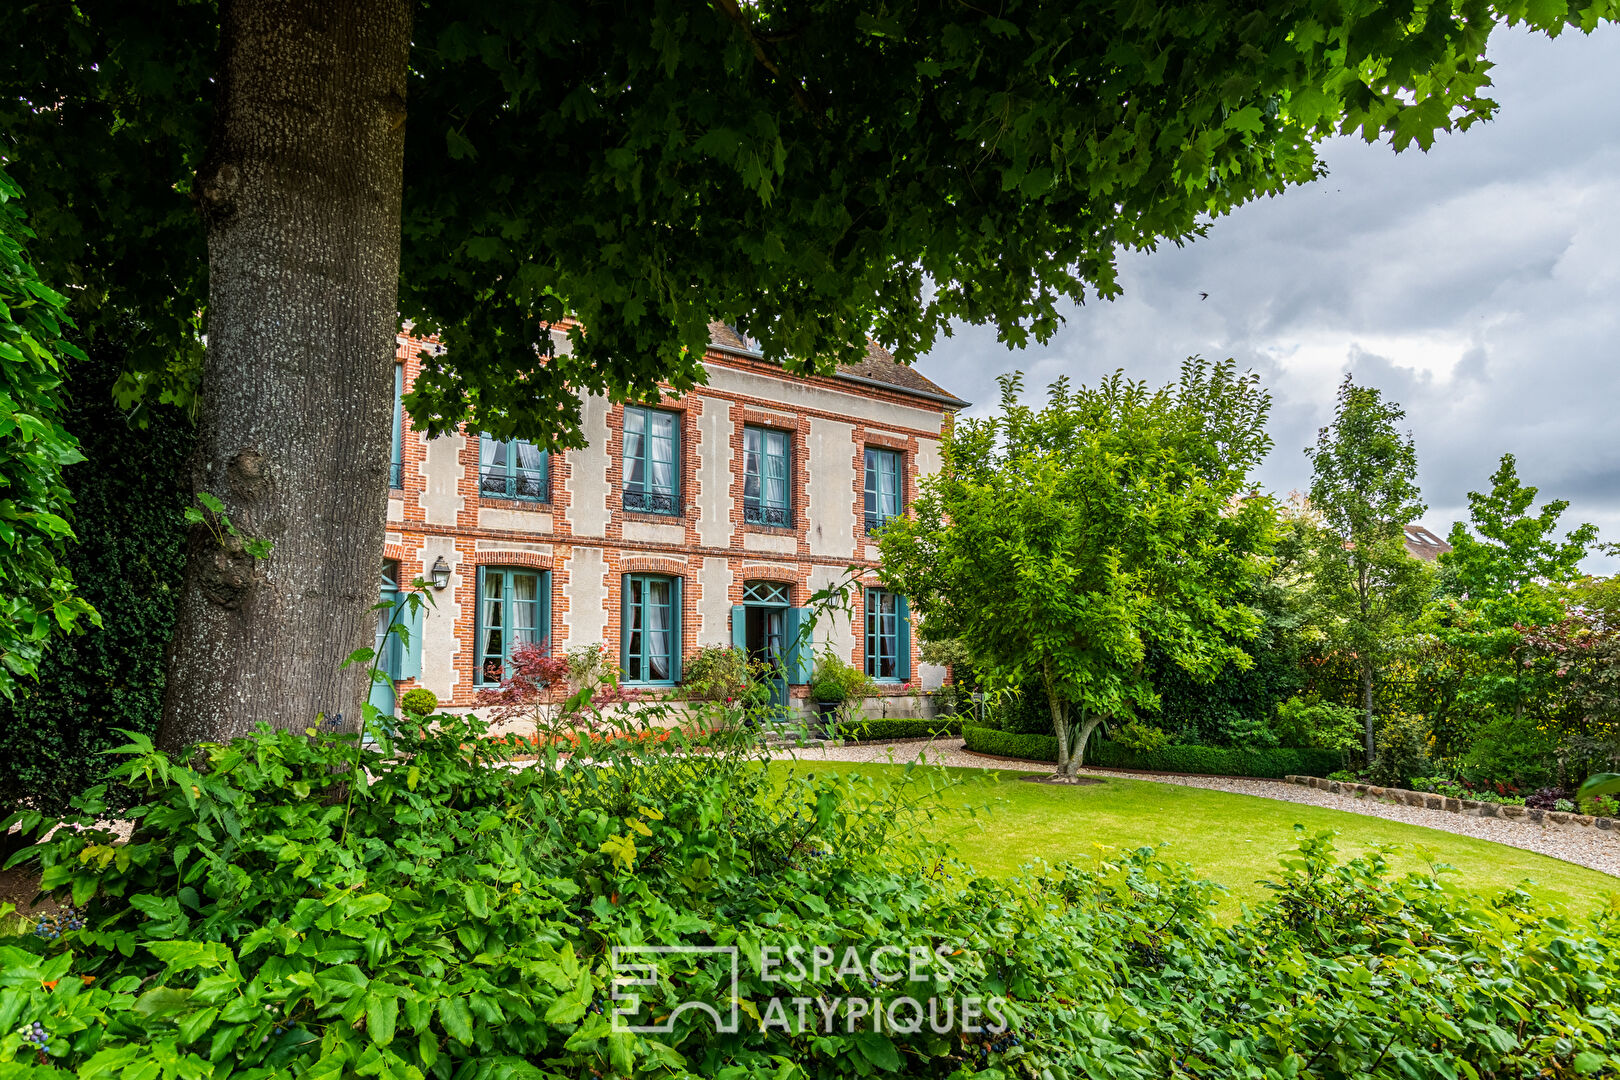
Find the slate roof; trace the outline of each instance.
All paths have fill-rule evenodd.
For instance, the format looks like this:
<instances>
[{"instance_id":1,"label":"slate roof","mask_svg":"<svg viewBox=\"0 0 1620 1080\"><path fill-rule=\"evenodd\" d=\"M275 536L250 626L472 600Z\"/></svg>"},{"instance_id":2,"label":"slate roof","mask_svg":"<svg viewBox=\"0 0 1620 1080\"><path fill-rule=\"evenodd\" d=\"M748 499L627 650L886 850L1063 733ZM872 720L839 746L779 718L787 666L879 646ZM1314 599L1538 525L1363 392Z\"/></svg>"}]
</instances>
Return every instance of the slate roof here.
<instances>
[{"instance_id":1,"label":"slate roof","mask_svg":"<svg viewBox=\"0 0 1620 1080\"><path fill-rule=\"evenodd\" d=\"M1451 545L1420 525L1410 524L1404 528L1404 544L1409 554L1424 561L1433 562L1441 554L1452 550Z\"/></svg>"},{"instance_id":2,"label":"slate roof","mask_svg":"<svg viewBox=\"0 0 1620 1080\"><path fill-rule=\"evenodd\" d=\"M957 408L965 408L969 403L954 396L924 376L914 368L897 362L887 350L869 340L866 357L856 362L842 365L834 376L855 382L880 384L903 393L912 393ZM728 324L716 321L709 324L712 345L722 348L752 353L758 353L757 345L745 338Z\"/></svg>"}]
</instances>

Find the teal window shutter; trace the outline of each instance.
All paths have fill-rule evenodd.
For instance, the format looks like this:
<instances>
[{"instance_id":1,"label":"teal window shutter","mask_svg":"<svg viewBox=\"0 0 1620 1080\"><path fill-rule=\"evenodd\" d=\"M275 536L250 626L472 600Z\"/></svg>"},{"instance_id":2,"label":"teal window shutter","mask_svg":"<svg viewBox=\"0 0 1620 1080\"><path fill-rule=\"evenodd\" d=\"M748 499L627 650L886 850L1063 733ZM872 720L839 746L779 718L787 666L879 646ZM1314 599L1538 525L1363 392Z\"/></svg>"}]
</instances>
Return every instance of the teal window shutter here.
<instances>
[{"instance_id":1,"label":"teal window shutter","mask_svg":"<svg viewBox=\"0 0 1620 1080\"><path fill-rule=\"evenodd\" d=\"M787 613L786 625L787 647L787 682L797 685L810 683L812 659L814 650L808 629L809 625L809 608L790 608Z\"/></svg>"},{"instance_id":2,"label":"teal window shutter","mask_svg":"<svg viewBox=\"0 0 1620 1080\"><path fill-rule=\"evenodd\" d=\"M911 639L911 632L908 601L905 595L897 595L898 628L898 674L901 681L906 682L910 681Z\"/></svg>"},{"instance_id":3,"label":"teal window shutter","mask_svg":"<svg viewBox=\"0 0 1620 1080\"><path fill-rule=\"evenodd\" d=\"M422 631L424 619L423 605L409 605L402 597L399 621L408 632L408 641L402 642L396 634L394 647L398 655L394 676L396 680L420 677L422 668Z\"/></svg>"},{"instance_id":4,"label":"teal window shutter","mask_svg":"<svg viewBox=\"0 0 1620 1080\"><path fill-rule=\"evenodd\" d=\"M631 575L624 575L621 580L621 650L620 663L622 678L630 679L630 643L634 603L633 590L636 582Z\"/></svg>"},{"instance_id":5,"label":"teal window shutter","mask_svg":"<svg viewBox=\"0 0 1620 1080\"><path fill-rule=\"evenodd\" d=\"M671 678L674 683L679 684L682 677L682 657L683 653L682 634L683 596L683 577L674 577L671 584L671 657L670 666Z\"/></svg>"},{"instance_id":6,"label":"teal window shutter","mask_svg":"<svg viewBox=\"0 0 1620 1080\"><path fill-rule=\"evenodd\" d=\"M746 605L733 605L731 609L731 636L732 646L737 649L746 651L747 646L746 627Z\"/></svg>"}]
</instances>

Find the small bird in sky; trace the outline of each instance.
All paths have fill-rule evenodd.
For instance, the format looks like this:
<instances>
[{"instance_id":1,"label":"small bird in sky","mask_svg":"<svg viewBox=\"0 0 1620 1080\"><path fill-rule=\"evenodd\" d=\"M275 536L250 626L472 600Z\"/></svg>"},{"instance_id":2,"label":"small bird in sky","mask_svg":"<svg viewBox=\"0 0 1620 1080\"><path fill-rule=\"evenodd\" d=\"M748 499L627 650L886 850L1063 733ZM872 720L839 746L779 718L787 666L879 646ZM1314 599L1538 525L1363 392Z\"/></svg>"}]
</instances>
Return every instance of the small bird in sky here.
<instances>
[{"instance_id":1,"label":"small bird in sky","mask_svg":"<svg viewBox=\"0 0 1620 1080\"><path fill-rule=\"evenodd\" d=\"M1200 292L1200 301L1206 301L1210 294L1207 292Z\"/></svg>"}]
</instances>

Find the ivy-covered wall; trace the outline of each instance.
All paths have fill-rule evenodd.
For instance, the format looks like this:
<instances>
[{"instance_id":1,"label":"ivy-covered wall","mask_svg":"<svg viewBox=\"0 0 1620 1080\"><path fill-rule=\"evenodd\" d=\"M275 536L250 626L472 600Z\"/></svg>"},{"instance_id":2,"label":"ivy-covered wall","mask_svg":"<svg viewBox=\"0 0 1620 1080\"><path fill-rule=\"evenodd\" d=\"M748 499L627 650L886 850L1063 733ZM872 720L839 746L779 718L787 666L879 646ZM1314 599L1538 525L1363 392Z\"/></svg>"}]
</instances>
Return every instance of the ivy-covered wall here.
<instances>
[{"instance_id":1,"label":"ivy-covered wall","mask_svg":"<svg viewBox=\"0 0 1620 1080\"><path fill-rule=\"evenodd\" d=\"M123 367L120 356L92 352L91 362L71 365L64 424L79 440L87 460L67 467L65 477L74 497L73 526L78 539L65 556L81 595L101 613L103 626L53 642L41 666L38 683L24 682L13 704L0 699L0 821L22 804L53 812L104 774L109 761L98 752L126 741L115 729L155 733L164 694L164 662L183 570L184 470L193 439L193 424L175 408L154 408L148 428L135 428L111 400L112 379Z\"/></svg>"}]
</instances>

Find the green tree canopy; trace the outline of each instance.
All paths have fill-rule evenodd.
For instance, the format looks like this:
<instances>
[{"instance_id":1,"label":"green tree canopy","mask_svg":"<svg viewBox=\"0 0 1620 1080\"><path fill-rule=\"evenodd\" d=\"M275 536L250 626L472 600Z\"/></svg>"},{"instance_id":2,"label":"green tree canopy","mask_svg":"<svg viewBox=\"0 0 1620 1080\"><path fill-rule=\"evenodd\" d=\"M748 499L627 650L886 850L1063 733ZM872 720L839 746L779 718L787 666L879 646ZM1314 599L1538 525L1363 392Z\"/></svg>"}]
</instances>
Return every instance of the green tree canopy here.
<instances>
[{"instance_id":1,"label":"green tree canopy","mask_svg":"<svg viewBox=\"0 0 1620 1080\"><path fill-rule=\"evenodd\" d=\"M1434 617L1439 637L1448 645L1476 658L1480 663L1458 696L1467 703L1523 714L1533 701L1543 700L1554 691L1556 665L1534 665L1520 656L1526 628L1555 625L1565 617L1564 600L1570 586L1580 577L1579 564L1598 537L1593 524L1578 525L1561 538L1560 519L1570 504L1565 500L1551 500L1532 511L1539 489L1521 483L1513 454L1503 454L1488 492L1469 492L1470 523L1454 522L1448 538L1453 550L1439 556L1452 595L1439 599Z\"/></svg>"},{"instance_id":2,"label":"green tree canopy","mask_svg":"<svg viewBox=\"0 0 1620 1080\"><path fill-rule=\"evenodd\" d=\"M811 371L862 355L870 334L910 360L956 320L994 323L1010 343L1050 337L1061 300L1115 295L1115 252L1193 238L1235 206L1321 175L1315 143L1343 131L1418 146L1491 115L1485 47L1496 24L1522 21L1551 34L1613 17L1615 0L1384 5L1305 0L1267 5L1019 0L997 6L845 0L718 0L708 7L657 0L228 0L31 0L9 14L0 50L0 152L37 203L41 273L74 295L84 332L115 337L133 362L122 397L199 402L193 488L219 496L233 522L274 547L260 562L193 534L175 636L163 742L172 748L270 723L301 728L317 713L356 720L368 688L340 659L371 640L365 581L381 560L388 437L387 372L401 315L443 335L406 401L416 429L439 435L459 427L579 447L580 391L639 400L698 382L710 319L730 321L793 371ZM550 329L574 317L564 350Z\"/></svg>"},{"instance_id":3,"label":"green tree canopy","mask_svg":"<svg viewBox=\"0 0 1620 1080\"><path fill-rule=\"evenodd\" d=\"M1406 415L1398 405L1384 401L1377 388L1357 386L1348 374L1340 387L1333 424L1320 430L1316 446L1305 449L1314 470L1309 503L1320 517L1321 532L1309 564L1309 586L1314 622L1325 634L1330 646L1352 657L1361 679L1367 760L1374 756L1373 716L1375 679L1402 625L1418 616L1428 595L1431 575L1426 565L1405 551L1404 530L1425 512L1417 482L1417 458L1412 438L1397 428Z\"/></svg>"},{"instance_id":4,"label":"green tree canopy","mask_svg":"<svg viewBox=\"0 0 1620 1080\"><path fill-rule=\"evenodd\" d=\"M1322 174L1313 143L1340 131L1420 146L1492 114L1485 46L1498 21L1524 21L1551 34L1613 17L1610 0L1410 6L1305 2L1235 9L1183 3L870 4L853 0L718 1L711 9L651 0L603 3L416 2L406 98L401 313L445 334L448 351L430 359L408 407L418 424L439 433L464 421L493 434L578 444L577 387L636 397L696 380L708 319L726 319L758 339L766 355L802 368L860 356L871 334L909 361L955 319L997 323L1005 340L1046 339L1058 326L1057 301L1116 294L1115 252L1192 238L1232 207ZM0 124L16 174L35 197L47 279L75 286L90 324L124 338L137 370L124 387L186 399L196 375L208 277L194 177L207 148L221 30L215 3L184 0L77 0L22 5L0 47ZM535 360L552 342L537 327L571 315L581 319L570 356Z\"/></svg>"},{"instance_id":5,"label":"green tree canopy","mask_svg":"<svg viewBox=\"0 0 1620 1080\"><path fill-rule=\"evenodd\" d=\"M1240 601L1263 575L1277 520L1269 499L1250 495L1250 473L1272 445L1263 429L1271 401L1253 376L1238 375L1231 361L1210 365L1196 358L1185 362L1179 382L1154 391L1117 373L1092 389L1055 382L1039 412L1019 403L1020 377L1003 376L1000 416L960 421L945 439L943 471L924 480L912 517L897 519L881 532L883 581L907 595L933 636L961 638L984 676L1004 687L1043 686L1059 742L1058 774L1071 775L1082 762L1086 741L1099 723L1156 708L1157 696L1144 660L1148 646L1184 670L1207 681L1227 663L1250 664L1239 643L1259 629L1258 613Z\"/></svg>"}]
</instances>

